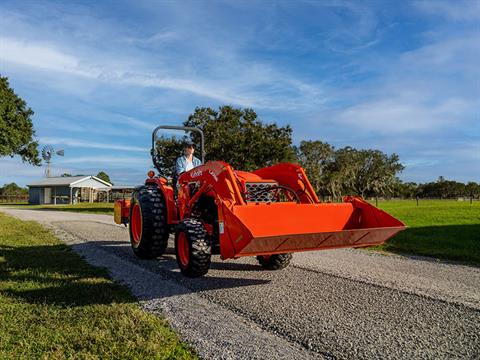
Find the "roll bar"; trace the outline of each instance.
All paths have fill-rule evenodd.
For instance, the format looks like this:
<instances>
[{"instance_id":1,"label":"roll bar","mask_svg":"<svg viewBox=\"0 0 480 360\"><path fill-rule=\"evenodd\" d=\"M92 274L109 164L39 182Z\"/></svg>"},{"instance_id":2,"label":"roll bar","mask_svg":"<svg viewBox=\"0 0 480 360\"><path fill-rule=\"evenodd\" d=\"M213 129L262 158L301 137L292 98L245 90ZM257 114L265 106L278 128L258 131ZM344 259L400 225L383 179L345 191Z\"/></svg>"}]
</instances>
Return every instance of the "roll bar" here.
<instances>
[{"instance_id":1,"label":"roll bar","mask_svg":"<svg viewBox=\"0 0 480 360\"><path fill-rule=\"evenodd\" d=\"M160 125L155 128L152 133L152 143L151 154L153 163L160 172L159 166L157 166L156 157L155 142L156 136L159 130L182 130L186 132L188 131L192 132L196 132L200 134L201 142L201 159L203 164L204 162L205 153L204 148L204 136L203 131L198 128L194 127L175 126L165 125Z\"/></svg>"}]
</instances>

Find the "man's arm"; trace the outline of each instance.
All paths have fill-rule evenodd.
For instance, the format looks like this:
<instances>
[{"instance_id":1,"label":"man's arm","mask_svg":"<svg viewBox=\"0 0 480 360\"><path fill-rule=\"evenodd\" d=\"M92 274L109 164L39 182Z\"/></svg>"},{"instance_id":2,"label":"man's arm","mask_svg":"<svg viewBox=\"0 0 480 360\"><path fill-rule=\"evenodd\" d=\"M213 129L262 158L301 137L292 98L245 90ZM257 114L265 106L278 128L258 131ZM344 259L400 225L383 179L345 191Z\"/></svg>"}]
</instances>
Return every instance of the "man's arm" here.
<instances>
[{"instance_id":1,"label":"man's arm","mask_svg":"<svg viewBox=\"0 0 480 360\"><path fill-rule=\"evenodd\" d=\"M196 157L193 158L193 163L194 167L202 165L202 161Z\"/></svg>"},{"instance_id":2,"label":"man's arm","mask_svg":"<svg viewBox=\"0 0 480 360\"><path fill-rule=\"evenodd\" d=\"M185 167L182 162L182 157L179 157L178 159L177 157L175 169L177 175L179 175L183 172L185 171Z\"/></svg>"}]
</instances>

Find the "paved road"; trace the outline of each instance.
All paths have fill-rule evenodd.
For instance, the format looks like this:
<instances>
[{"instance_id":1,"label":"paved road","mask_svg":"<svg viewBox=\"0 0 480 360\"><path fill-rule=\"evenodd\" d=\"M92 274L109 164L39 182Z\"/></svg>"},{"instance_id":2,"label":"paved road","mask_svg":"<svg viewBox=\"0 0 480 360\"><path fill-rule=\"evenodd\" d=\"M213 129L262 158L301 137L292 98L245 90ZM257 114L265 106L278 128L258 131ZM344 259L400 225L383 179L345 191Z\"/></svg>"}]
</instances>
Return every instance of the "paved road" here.
<instances>
[{"instance_id":1,"label":"paved road","mask_svg":"<svg viewBox=\"0 0 480 360\"><path fill-rule=\"evenodd\" d=\"M193 345L203 358L242 359L307 359L311 358L344 359L388 358L393 359L436 359L441 358L480 359L480 269L456 264L395 256L386 256L363 251L341 250L295 254L293 265L282 271L274 272L264 271L250 258L223 262L218 257L214 257L211 270L206 277L198 279L185 279L177 270L171 243L165 256L155 261L142 261L135 258L130 250L127 229L114 225L110 216L47 211L0 209L22 219L36 220L54 228L55 233L93 264L108 268L113 278L129 286L147 311L164 315L186 341Z\"/></svg>"}]
</instances>

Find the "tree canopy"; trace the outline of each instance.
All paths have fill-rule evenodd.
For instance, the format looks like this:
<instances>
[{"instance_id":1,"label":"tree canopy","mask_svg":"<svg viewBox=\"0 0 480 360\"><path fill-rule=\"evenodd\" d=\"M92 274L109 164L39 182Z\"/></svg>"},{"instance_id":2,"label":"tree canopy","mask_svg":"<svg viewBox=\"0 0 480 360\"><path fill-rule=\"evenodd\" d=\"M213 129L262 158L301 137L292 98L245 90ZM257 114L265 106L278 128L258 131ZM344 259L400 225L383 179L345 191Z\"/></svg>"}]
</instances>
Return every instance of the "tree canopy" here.
<instances>
[{"instance_id":1,"label":"tree canopy","mask_svg":"<svg viewBox=\"0 0 480 360\"><path fill-rule=\"evenodd\" d=\"M102 171L100 171L96 176L96 177L113 185L112 181L111 181L109 176L106 172Z\"/></svg>"},{"instance_id":2,"label":"tree canopy","mask_svg":"<svg viewBox=\"0 0 480 360\"><path fill-rule=\"evenodd\" d=\"M412 182L403 183L399 181L397 185L395 186L393 196L404 198L413 198L417 197L422 198L437 198L441 199L464 198L480 198L480 184L475 182L469 182L466 184L451 180L447 180L442 176L440 176L437 181L420 184Z\"/></svg>"},{"instance_id":3,"label":"tree canopy","mask_svg":"<svg viewBox=\"0 0 480 360\"><path fill-rule=\"evenodd\" d=\"M19 186L15 183L8 183L10 184L6 184L2 187L0 187L0 195L15 196L22 195L26 195L28 194L28 190L27 188L23 188Z\"/></svg>"},{"instance_id":4,"label":"tree canopy","mask_svg":"<svg viewBox=\"0 0 480 360\"><path fill-rule=\"evenodd\" d=\"M239 109L228 106L223 106L216 110L209 108L197 108L182 125L196 127L204 131L205 141L205 160L223 160L239 170L252 170L285 161L293 161L295 157L291 136L293 130L288 126L282 127L275 124L264 124L252 109ZM185 139L178 139L161 136L157 139L156 146L159 154L158 161L164 174L170 175L173 168L175 159L182 154L182 150ZM199 135L193 132L190 136L194 143L200 144Z\"/></svg>"},{"instance_id":5,"label":"tree canopy","mask_svg":"<svg viewBox=\"0 0 480 360\"><path fill-rule=\"evenodd\" d=\"M297 160L306 172L309 180L317 194L322 195L328 195L328 182L331 177L328 172L330 165L334 159L334 148L328 143L316 140L318 141L302 141L299 146L295 148Z\"/></svg>"},{"instance_id":6,"label":"tree canopy","mask_svg":"<svg viewBox=\"0 0 480 360\"><path fill-rule=\"evenodd\" d=\"M378 150L360 150L350 147L345 147L337 150L329 144L319 141L302 141L296 150L299 163L305 170L310 181L319 195L337 197L344 195L376 196L390 193L397 181L397 174L404 169L397 154L388 155Z\"/></svg>"},{"instance_id":7,"label":"tree canopy","mask_svg":"<svg viewBox=\"0 0 480 360\"><path fill-rule=\"evenodd\" d=\"M34 139L35 133L31 118L34 113L27 105L25 101L18 96L10 86L7 77L0 77L0 156L13 156L17 155L21 157L23 162L27 162L33 165L40 165L41 161L39 157L38 144Z\"/></svg>"}]
</instances>

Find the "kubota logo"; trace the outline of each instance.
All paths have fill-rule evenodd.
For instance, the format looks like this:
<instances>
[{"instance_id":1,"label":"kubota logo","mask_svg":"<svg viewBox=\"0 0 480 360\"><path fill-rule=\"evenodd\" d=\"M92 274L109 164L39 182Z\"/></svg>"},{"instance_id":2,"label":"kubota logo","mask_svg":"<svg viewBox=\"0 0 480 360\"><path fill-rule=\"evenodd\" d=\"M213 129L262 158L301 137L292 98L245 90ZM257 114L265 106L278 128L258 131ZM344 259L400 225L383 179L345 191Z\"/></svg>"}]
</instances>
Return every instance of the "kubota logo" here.
<instances>
[{"instance_id":1,"label":"kubota logo","mask_svg":"<svg viewBox=\"0 0 480 360\"><path fill-rule=\"evenodd\" d=\"M213 177L216 182L218 182L218 178L216 174L211 170L209 170L209 174Z\"/></svg>"}]
</instances>

